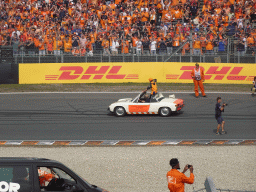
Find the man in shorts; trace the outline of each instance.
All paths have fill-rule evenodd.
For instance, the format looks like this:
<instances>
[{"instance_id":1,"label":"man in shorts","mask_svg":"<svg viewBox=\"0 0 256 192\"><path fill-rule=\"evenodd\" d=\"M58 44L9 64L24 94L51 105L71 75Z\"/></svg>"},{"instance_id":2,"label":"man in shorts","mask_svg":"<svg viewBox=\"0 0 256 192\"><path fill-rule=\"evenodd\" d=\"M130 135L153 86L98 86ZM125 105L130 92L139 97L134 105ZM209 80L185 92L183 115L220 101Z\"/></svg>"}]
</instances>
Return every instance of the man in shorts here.
<instances>
[{"instance_id":1,"label":"man in shorts","mask_svg":"<svg viewBox=\"0 0 256 192\"><path fill-rule=\"evenodd\" d=\"M224 113L224 108L227 104L224 103L223 105L219 104L221 103L221 97L217 97L217 101L215 109L215 117L217 121L218 124L217 129L216 135L219 135L220 134L219 131L221 125L222 129L222 133L221 134L226 134L226 132L224 130L224 126L225 122L222 117L221 114L223 111Z\"/></svg>"}]
</instances>

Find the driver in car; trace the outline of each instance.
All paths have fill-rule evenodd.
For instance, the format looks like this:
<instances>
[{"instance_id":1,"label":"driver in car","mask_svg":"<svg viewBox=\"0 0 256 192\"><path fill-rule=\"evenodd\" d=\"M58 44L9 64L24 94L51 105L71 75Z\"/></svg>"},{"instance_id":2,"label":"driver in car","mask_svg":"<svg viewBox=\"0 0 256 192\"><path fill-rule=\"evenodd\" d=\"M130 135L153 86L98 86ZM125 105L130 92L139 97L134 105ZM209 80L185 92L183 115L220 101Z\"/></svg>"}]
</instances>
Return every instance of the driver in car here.
<instances>
[{"instance_id":1,"label":"driver in car","mask_svg":"<svg viewBox=\"0 0 256 192\"><path fill-rule=\"evenodd\" d=\"M50 168L47 168L47 171L40 169L40 167L38 167L38 171L40 186L47 186L48 183L54 178L55 178L55 176L53 173L49 173L52 171L48 169Z\"/></svg>"},{"instance_id":2,"label":"driver in car","mask_svg":"<svg viewBox=\"0 0 256 192\"><path fill-rule=\"evenodd\" d=\"M150 96L146 94L146 91L144 91L140 97L138 101L141 103L150 103ZM144 97L143 98L143 96L144 96Z\"/></svg>"}]
</instances>

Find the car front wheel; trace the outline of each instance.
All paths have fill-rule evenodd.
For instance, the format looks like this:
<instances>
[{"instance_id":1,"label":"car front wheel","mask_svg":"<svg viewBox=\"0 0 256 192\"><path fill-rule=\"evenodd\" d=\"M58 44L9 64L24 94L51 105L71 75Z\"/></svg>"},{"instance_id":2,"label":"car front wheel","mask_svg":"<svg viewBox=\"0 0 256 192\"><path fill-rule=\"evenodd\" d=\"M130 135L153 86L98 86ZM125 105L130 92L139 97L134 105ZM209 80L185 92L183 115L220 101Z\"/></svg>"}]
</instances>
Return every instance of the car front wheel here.
<instances>
[{"instance_id":1,"label":"car front wheel","mask_svg":"<svg viewBox=\"0 0 256 192\"><path fill-rule=\"evenodd\" d=\"M126 113L125 109L122 107L117 107L114 109L114 113L117 117L121 117L125 115Z\"/></svg>"},{"instance_id":2,"label":"car front wheel","mask_svg":"<svg viewBox=\"0 0 256 192\"><path fill-rule=\"evenodd\" d=\"M159 112L160 116L165 117L169 116L171 112L170 108L167 107L163 107L159 109Z\"/></svg>"}]
</instances>

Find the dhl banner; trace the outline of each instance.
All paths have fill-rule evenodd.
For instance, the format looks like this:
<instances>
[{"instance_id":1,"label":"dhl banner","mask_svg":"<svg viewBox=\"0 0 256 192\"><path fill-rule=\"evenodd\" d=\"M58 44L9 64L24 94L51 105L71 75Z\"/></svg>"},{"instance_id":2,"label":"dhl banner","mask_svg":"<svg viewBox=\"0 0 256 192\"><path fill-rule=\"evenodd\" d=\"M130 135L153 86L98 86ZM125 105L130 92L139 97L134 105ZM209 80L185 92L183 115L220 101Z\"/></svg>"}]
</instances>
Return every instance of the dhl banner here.
<instances>
[{"instance_id":1,"label":"dhl banner","mask_svg":"<svg viewBox=\"0 0 256 192\"><path fill-rule=\"evenodd\" d=\"M158 82L167 83L192 83L191 72L195 67L195 63L178 63L171 62L167 63L161 62L142 62L140 63L53 63L31 64L19 64L19 84L40 84L73 83L126 83L130 82L139 83L148 82L148 78L157 79ZM243 64L209 63L200 63L200 67L204 70L205 78L205 83L237 84L251 84L255 75L256 77L256 64Z\"/></svg>"}]
</instances>

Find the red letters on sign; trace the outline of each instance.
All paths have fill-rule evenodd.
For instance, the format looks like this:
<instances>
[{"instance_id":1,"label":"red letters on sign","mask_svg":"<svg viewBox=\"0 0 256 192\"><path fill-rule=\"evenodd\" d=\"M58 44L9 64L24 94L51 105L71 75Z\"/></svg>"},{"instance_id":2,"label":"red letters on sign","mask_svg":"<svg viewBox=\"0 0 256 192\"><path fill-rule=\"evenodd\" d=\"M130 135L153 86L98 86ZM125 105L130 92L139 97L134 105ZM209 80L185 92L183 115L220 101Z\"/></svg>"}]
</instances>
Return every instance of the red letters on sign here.
<instances>
[{"instance_id":1,"label":"red letters on sign","mask_svg":"<svg viewBox=\"0 0 256 192\"><path fill-rule=\"evenodd\" d=\"M234 67L234 69L232 70L227 78L229 80L245 80L247 76L238 76L238 75L241 71L243 68L244 67Z\"/></svg>"},{"instance_id":2,"label":"red letters on sign","mask_svg":"<svg viewBox=\"0 0 256 192\"><path fill-rule=\"evenodd\" d=\"M210 67L208 71L207 70L206 74L219 74L213 79L216 80L222 80L224 77L228 72L231 68L232 67L222 67L218 72L218 68L220 67L216 66L211 66L213 67Z\"/></svg>"},{"instance_id":3,"label":"red letters on sign","mask_svg":"<svg viewBox=\"0 0 256 192\"><path fill-rule=\"evenodd\" d=\"M106 79L124 79L126 75L117 75L117 74L121 68L123 66L113 66L109 72L107 76L106 74Z\"/></svg>"},{"instance_id":4,"label":"red letters on sign","mask_svg":"<svg viewBox=\"0 0 256 192\"><path fill-rule=\"evenodd\" d=\"M91 74L89 75L84 75L80 78L83 80L84 79L88 79L90 78L92 74L103 74L101 75L95 75L93 79L101 79L105 73L106 73L110 66L101 66L97 71L98 66L89 66L85 73L86 74Z\"/></svg>"},{"instance_id":5,"label":"red letters on sign","mask_svg":"<svg viewBox=\"0 0 256 192\"><path fill-rule=\"evenodd\" d=\"M62 73L58 79L59 80L73 80L78 78L83 71L83 68L79 66L63 66L58 70L61 71L65 71L63 72ZM74 75L71 75L72 71ZM78 75L75 75L76 74Z\"/></svg>"}]
</instances>

